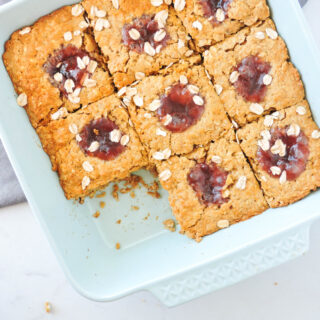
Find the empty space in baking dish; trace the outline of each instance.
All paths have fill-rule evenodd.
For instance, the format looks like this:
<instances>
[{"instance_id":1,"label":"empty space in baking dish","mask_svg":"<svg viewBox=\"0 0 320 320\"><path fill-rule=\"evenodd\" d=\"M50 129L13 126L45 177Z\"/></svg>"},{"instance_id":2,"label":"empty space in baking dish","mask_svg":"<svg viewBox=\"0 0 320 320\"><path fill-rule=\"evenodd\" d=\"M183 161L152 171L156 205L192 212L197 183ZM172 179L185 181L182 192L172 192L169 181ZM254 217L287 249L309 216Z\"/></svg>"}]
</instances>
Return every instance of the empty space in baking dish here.
<instances>
[{"instance_id":1,"label":"empty space in baking dish","mask_svg":"<svg viewBox=\"0 0 320 320\"><path fill-rule=\"evenodd\" d=\"M161 186L158 191L161 196L160 200L148 195L145 187L137 188L133 190L135 194L134 198L130 197L130 192L125 194L118 192L120 198L117 200L111 195L113 190L113 184L111 184L105 189L106 195L102 198L85 199L85 204L88 208L88 214L92 216L93 212L100 211L100 216L94 221L102 237L110 248L115 248L115 244L119 243L122 250L143 241L159 235L164 232L169 232L164 229L163 220L174 218L168 201L168 194ZM146 183L150 184L157 180L152 174L145 170L139 170L136 174L142 177ZM105 207L101 210L100 205L101 201L105 202ZM120 189L123 187L123 183L117 183Z\"/></svg>"}]
</instances>

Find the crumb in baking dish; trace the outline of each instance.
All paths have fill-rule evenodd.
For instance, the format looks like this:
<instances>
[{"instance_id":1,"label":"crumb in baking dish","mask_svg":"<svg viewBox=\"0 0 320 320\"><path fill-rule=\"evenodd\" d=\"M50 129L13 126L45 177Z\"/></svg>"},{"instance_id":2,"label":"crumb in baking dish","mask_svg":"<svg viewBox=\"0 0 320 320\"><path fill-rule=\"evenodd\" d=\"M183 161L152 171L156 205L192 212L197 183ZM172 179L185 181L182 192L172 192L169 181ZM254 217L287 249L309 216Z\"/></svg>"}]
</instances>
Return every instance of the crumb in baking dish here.
<instances>
[{"instance_id":1,"label":"crumb in baking dish","mask_svg":"<svg viewBox=\"0 0 320 320\"><path fill-rule=\"evenodd\" d=\"M101 192L100 191L97 195L96 193L96 198L101 198L105 197L106 193L105 191Z\"/></svg>"},{"instance_id":2,"label":"crumb in baking dish","mask_svg":"<svg viewBox=\"0 0 320 320\"><path fill-rule=\"evenodd\" d=\"M113 184L112 193L112 197L117 201L119 201L119 195L118 193L119 189L119 185L116 183Z\"/></svg>"},{"instance_id":3,"label":"crumb in baking dish","mask_svg":"<svg viewBox=\"0 0 320 320\"><path fill-rule=\"evenodd\" d=\"M138 175L134 174L131 174L130 176L122 180L123 184L123 188L119 188L119 192L123 194L131 193L130 194L131 198L135 198L135 196L134 189L141 188L141 186L145 188L147 192L147 194L155 198L160 198L161 196L159 192L158 193L159 187L158 181L154 181L150 183L146 183L142 177Z\"/></svg>"},{"instance_id":4,"label":"crumb in baking dish","mask_svg":"<svg viewBox=\"0 0 320 320\"><path fill-rule=\"evenodd\" d=\"M150 215L150 213L149 213L142 219L145 221L149 219Z\"/></svg>"},{"instance_id":5,"label":"crumb in baking dish","mask_svg":"<svg viewBox=\"0 0 320 320\"><path fill-rule=\"evenodd\" d=\"M163 222L164 228L169 231L171 232L175 232L176 230L176 225L174 220L172 219L168 219L164 221Z\"/></svg>"},{"instance_id":6,"label":"crumb in baking dish","mask_svg":"<svg viewBox=\"0 0 320 320\"><path fill-rule=\"evenodd\" d=\"M95 218L99 218L100 216L100 211L96 211L92 216Z\"/></svg>"}]
</instances>

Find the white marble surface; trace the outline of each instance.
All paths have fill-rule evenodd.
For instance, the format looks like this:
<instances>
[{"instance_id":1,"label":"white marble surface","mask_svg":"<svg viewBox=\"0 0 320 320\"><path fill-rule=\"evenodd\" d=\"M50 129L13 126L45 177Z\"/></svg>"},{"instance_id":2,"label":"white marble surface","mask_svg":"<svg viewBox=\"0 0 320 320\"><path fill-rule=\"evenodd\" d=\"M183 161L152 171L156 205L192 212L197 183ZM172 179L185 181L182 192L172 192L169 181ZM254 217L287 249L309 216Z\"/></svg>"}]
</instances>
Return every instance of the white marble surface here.
<instances>
[{"instance_id":1,"label":"white marble surface","mask_svg":"<svg viewBox=\"0 0 320 320\"><path fill-rule=\"evenodd\" d=\"M39 226L35 220L27 204L23 204L0 210L0 320L26 320L49 319L69 320L73 319L82 320L91 319L96 320L105 319L120 320L124 319L139 320L149 319L156 320L170 319L181 320L197 319L250 320L288 319L293 320L319 320L320 314L320 221L313 226L311 233L311 245L310 252L300 258L231 287L227 288L173 309L169 309L162 305L150 294L146 292L141 292L111 303L98 303L87 300L74 291L65 278ZM320 46L320 0L310 0L304 10ZM44 305L45 301L50 301L53 309L50 314L45 313Z\"/></svg>"}]
</instances>

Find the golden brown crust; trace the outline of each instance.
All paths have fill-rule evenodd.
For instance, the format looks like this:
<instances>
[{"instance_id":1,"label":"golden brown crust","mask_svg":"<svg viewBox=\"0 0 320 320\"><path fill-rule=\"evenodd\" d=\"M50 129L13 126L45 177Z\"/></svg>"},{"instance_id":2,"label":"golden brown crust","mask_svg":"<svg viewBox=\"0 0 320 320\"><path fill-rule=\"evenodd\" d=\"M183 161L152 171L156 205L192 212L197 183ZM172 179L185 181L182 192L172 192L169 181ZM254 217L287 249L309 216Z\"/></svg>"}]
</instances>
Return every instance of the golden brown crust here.
<instances>
[{"instance_id":1,"label":"golden brown crust","mask_svg":"<svg viewBox=\"0 0 320 320\"><path fill-rule=\"evenodd\" d=\"M53 169L58 171L62 188L63 187L67 199L83 197L98 189L102 188L112 181L122 179L126 177L132 172L137 170L147 165L147 161L144 150L135 131L129 124L129 117L126 111L122 107L119 99L113 95L90 105L86 108L69 115L65 118L50 122L47 126L40 127L37 131L40 137L44 149L51 158ZM70 132L69 125L76 125L79 133L84 126L93 120L107 116L118 125L123 134L129 135L130 139L125 151L114 160L110 161L103 161L98 158L86 156L80 148L75 138L75 134ZM89 161L94 169L92 172L87 172L83 169L82 165L84 161ZM91 182L87 188L83 191L82 184L82 180L84 176L88 176Z\"/></svg>"},{"instance_id":2,"label":"golden brown crust","mask_svg":"<svg viewBox=\"0 0 320 320\"><path fill-rule=\"evenodd\" d=\"M204 63L205 67L213 77L215 84L221 85L223 90L220 96L230 117L232 118L241 126L258 118L258 115L250 111L251 102L246 101L243 97L238 94L234 87L230 82L230 76L235 66L243 59L251 55L256 55L265 61L270 63L272 68L270 74L273 79L271 85L269 85L264 101L260 103L263 107L266 114L273 110L280 110L295 104L304 99L304 88L298 72L289 61L288 51L284 42L279 36L275 40L270 38L266 33L267 28L275 30L275 26L271 20L267 21L251 28L244 29L223 42L211 47L205 54ZM261 40L256 37L257 32L263 32L265 38Z\"/></svg>"},{"instance_id":3,"label":"golden brown crust","mask_svg":"<svg viewBox=\"0 0 320 320\"><path fill-rule=\"evenodd\" d=\"M73 16L71 12L72 6L67 6L39 19L31 28L31 32L24 34L20 34L21 30L13 33L10 39L6 44L3 60L17 93L26 93L29 102L25 108L33 126L36 127L40 124L44 124L50 121L50 114L54 113L58 108L64 104L71 111L79 108L81 104L75 104L68 101L65 97L61 97L59 90L51 84L48 73L44 70L43 66L49 57L56 50L65 45L71 44L79 48L91 49L87 44L88 40L91 36L87 33L87 29L81 29L79 25L84 19L82 13L78 16ZM113 88L109 74L104 65L100 64L92 78L97 81L97 86L93 88L83 88L80 95L80 103L84 105L98 100L113 93ZM67 31L72 33L72 41L67 41L64 39L64 35ZM90 50L89 54L96 55L96 52ZM80 34L75 36L74 32L80 30Z\"/></svg>"},{"instance_id":4,"label":"golden brown crust","mask_svg":"<svg viewBox=\"0 0 320 320\"><path fill-rule=\"evenodd\" d=\"M251 0L247 1L239 0L233 0L229 6L228 17L221 23L215 26L205 16L204 18L203 8L199 0L186 0L186 5L183 11L177 11L177 15L182 21L188 32L196 42L196 44L199 48L212 45L223 40L227 37L235 33L245 26L250 26L260 20L266 20L269 16L270 12L265 0ZM194 27L194 22L200 22L201 26L201 30Z\"/></svg>"},{"instance_id":5,"label":"golden brown crust","mask_svg":"<svg viewBox=\"0 0 320 320\"><path fill-rule=\"evenodd\" d=\"M166 161L156 165L159 172L161 184L169 193L169 199L173 212L181 227L181 231L194 239L199 240L204 236L220 230L220 222L226 220L229 225L245 220L266 210L268 207L257 182L237 143L233 142L229 142L225 139L221 139L214 143L209 145L208 151L202 148L187 156L173 157ZM200 203L195 192L189 184L187 180L187 176L191 169L197 162L201 162L205 159L207 163L211 162L212 156L219 156L222 161L219 166L229 172L224 192L229 195L230 201L219 206L213 205L207 207ZM245 189L241 190L236 187L237 182L241 176L246 176L246 182ZM161 180L161 173L170 169L171 177L165 181Z\"/></svg>"},{"instance_id":6,"label":"golden brown crust","mask_svg":"<svg viewBox=\"0 0 320 320\"><path fill-rule=\"evenodd\" d=\"M158 71L163 67L175 62L184 57L189 50L189 38L187 33L181 22L176 15L174 9L164 4L158 7L152 6L150 0L119 0L119 10L115 9L111 1L101 0L84 0L83 5L87 12L90 20L94 23L96 18L91 11L92 6L96 7L100 10L104 10L108 13L107 18L110 24L110 28L106 28L101 31L94 30L95 38L103 53L107 59L109 69L114 78L115 85L120 88L134 82L135 80L135 73L142 72L148 75L152 74ZM170 38L166 47L153 57L146 54L140 54L130 50L122 43L122 29L125 24L130 24L132 20L143 15L153 15L164 10L168 11L169 15L166 25L166 29L169 34ZM185 45L178 49L178 42L179 38Z\"/></svg>"},{"instance_id":7,"label":"golden brown crust","mask_svg":"<svg viewBox=\"0 0 320 320\"><path fill-rule=\"evenodd\" d=\"M142 143L146 146L149 154L149 161L154 162L153 155L157 152L161 152L166 149L170 149L171 155L191 153L195 146L205 145L212 141L224 136L233 139L235 138L231 123L228 118L218 96L206 75L203 67L198 65L192 66L192 61L184 61L180 63L162 71L160 75L156 76L151 76L141 81L136 87L137 91L137 95L143 99L143 107L138 107L134 104L134 98L128 106L131 118L141 139ZM159 99L164 95L167 88L178 83L180 76L186 76L189 84L196 85L199 89L199 95L205 99L205 109L204 113L197 123L181 133L174 133L164 128L158 118L155 111L150 111L150 105L154 100ZM162 135L156 133L160 128Z\"/></svg>"},{"instance_id":8,"label":"golden brown crust","mask_svg":"<svg viewBox=\"0 0 320 320\"><path fill-rule=\"evenodd\" d=\"M259 119L259 121L247 125L238 131L238 136L241 143L240 145L250 162L256 176L260 183L266 199L271 207L279 207L288 205L301 199L320 186L320 139L316 139L312 138L312 132L319 129L312 119L310 110L307 102L303 101L297 105L280 111L280 118L285 115L285 119L279 120L274 119L273 126L282 128L292 124L297 124L309 139L309 144L310 154L305 171L294 181L288 181L284 184L280 184L279 179L270 176L267 172L263 171L258 162L256 156L258 148L257 142L261 139L260 133L264 130L271 129L264 124L264 118ZM303 106L306 110L306 115L299 115L296 110L298 106Z\"/></svg>"}]
</instances>

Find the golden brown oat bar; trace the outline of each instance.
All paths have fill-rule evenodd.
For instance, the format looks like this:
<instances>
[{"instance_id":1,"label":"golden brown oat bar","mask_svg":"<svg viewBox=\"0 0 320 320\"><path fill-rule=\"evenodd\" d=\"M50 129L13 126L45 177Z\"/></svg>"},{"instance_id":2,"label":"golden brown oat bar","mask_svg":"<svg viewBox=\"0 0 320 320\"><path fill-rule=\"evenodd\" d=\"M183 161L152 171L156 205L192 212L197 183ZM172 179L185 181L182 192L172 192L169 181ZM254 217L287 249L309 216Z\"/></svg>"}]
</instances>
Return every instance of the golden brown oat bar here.
<instances>
[{"instance_id":1,"label":"golden brown oat bar","mask_svg":"<svg viewBox=\"0 0 320 320\"><path fill-rule=\"evenodd\" d=\"M255 174L260 183L266 199L271 207L278 207L285 206L301 199L320 186L320 132L318 127L312 119L307 101L304 101L297 105L277 112L260 119L256 122L247 125L238 131L238 136L241 143L241 147L248 158L251 164Z\"/></svg>"},{"instance_id":2,"label":"golden brown oat bar","mask_svg":"<svg viewBox=\"0 0 320 320\"><path fill-rule=\"evenodd\" d=\"M203 47L210 46L225 39L226 37L235 33L245 26L250 26L260 20L266 20L269 16L269 9L265 0L224 0L220 1L210 0L175 0L174 2L177 14L182 21L188 32L196 42L196 44L199 48Z\"/></svg>"},{"instance_id":3,"label":"golden brown oat bar","mask_svg":"<svg viewBox=\"0 0 320 320\"><path fill-rule=\"evenodd\" d=\"M192 60L199 61L194 58L162 71L160 75L145 78L135 88L127 88L126 92L123 91L124 101L131 100L128 106L131 118L142 141L149 153L150 161L162 160L176 154L183 154L191 152L195 146L204 145L223 136L233 139L234 135L231 124L219 99L202 66L198 65L192 65Z\"/></svg>"},{"instance_id":4,"label":"golden brown oat bar","mask_svg":"<svg viewBox=\"0 0 320 320\"><path fill-rule=\"evenodd\" d=\"M266 210L268 207L257 182L238 144L234 142L228 142L225 138L209 145L208 150L201 148L188 155L177 157L176 156L157 164L161 184L169 193L169 199L173 212L181 227L181 231L198 241L203 237L238 222L243 221Z\"/></svg>"},{"instance_id":5,"label":"golden brown oat bar","mask_svg":"<svg viewBox=\"0 0 320 320\"><path fill-rule=\"evenodd\" d=\"M155 6L151 0L119 0L115 1L103 0L84 0L83 4L94 27L95 38L103 53L108 61L108 66L114 78L114 82L118 88L125 86L146 75L157 72L163 67L178 61L182 58L193 54L189 47L190 39L181 22L177 17L174 9L165 4Z\"/></svg>"},{"instance_id":6,"label":"golden brown oat bar","mask_svg":"<svg viewBox=\"0 0 320 320\"><path fill-rule=\"evenodd\" d=\"M233 119L241 126L258 118L263 114L269 113L273 110L280 110L295 104L304 99L304 89L298 72L289 61L288 51L284 42L277 33L274 25L271 19L267 21L251 28L246 28L223 42L213 46L205 53L204 64L209 73L214 79L215 86L219 93L228 114Z\"/></svg>"},{"instance_id":7,"label":"golden brown oat bar","mask_svg":"<svg viewBox=\"0 0 320 320\"><path fill-rule=\"evenodd\" d=\"M86 108L80 110L63 118L51 122L46 126L42 126L37 130L45 150L51 158L53 169L58 171L60 182L68 199L84 197L94 191L102 188L112 181L126 178L130 173L147 165L147 161L144 150L135 131L130 125L130 121L127 113L121 106L120 100L113 95L90 105Z\"/></svg>"},{"instance_id":8,"label":"golden brown oat bar","mask_svg":"<svg viewBox=\"0 0 320 320\"><path fill-rule=\"evenodd\" d=\"M113 93L113 89L109 74L100 56L96 45L88 30L88 25L84 18L84 9L79 5L64 7L38 20L35 24L14 33L6 44L3 59L16 91L19 95L18 103L25 108L34 127L47 123L52 115L63 105L67 110L63 112L76 110L81 106L98 100Z\"/></svg>"}]
</instances>

